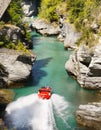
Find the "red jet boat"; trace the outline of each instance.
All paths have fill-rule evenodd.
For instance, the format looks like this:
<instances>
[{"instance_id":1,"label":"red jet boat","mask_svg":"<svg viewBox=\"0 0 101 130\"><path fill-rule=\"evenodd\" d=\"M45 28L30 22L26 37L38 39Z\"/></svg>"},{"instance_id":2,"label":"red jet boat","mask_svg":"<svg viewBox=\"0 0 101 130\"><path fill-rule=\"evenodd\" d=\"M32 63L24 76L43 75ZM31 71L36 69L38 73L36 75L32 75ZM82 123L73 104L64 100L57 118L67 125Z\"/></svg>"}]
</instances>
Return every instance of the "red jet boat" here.
<instances>
[{"instance_id":1,"label":"red jet boat","mask_svg":"<svg viewBox=\"0 0 101 130\"><path fill-rule=\"evenodd\" d=\"M38 97L44 99L50 99L52 93L51 90L53 90L49 87L41 87L38 92Z\"/></svg>"}]
</instances>

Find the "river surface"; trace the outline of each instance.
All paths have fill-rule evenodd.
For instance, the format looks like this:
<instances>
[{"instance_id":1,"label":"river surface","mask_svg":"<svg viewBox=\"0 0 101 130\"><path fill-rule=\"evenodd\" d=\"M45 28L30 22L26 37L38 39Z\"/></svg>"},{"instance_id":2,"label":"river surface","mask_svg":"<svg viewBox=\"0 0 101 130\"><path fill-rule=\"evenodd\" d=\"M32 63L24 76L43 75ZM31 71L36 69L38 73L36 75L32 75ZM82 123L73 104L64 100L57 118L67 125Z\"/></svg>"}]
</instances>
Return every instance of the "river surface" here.
<instances>
[{"instance_id":1,"label":"river surface","mask_svg":"<svg viewBox=\"0 0 101 130\"><path fill-rule=\"evenodd\" d=\"M64 68L65 64L69 57L72 52L64 50L63 43L59 42L55 37L45 37L41 36L38 34L33 32L32 34L33 42L33 50L35 54L36 52L37 58L37 59L33 66L32 74L31 75L25 87L19 89L15 89L16 95L15 101L8 105L6 109L7 112L6 117L6 121L7 125L9 128L9 130L11 130L11 128L15 128L18 130L89 130L87 129L77 125L76 123L75 116L75 112L79 105L82 104L86 104L93 101L99 101L97 100L99 99L95 98L96 94L94 91L86 90L80 87L76 80L69 76ZM44 85L47 86L47 85L51 87L53 92L51 99L47 100L45 100L39 99L37 95L38 89Z\"/></svg>"}]
</instances>

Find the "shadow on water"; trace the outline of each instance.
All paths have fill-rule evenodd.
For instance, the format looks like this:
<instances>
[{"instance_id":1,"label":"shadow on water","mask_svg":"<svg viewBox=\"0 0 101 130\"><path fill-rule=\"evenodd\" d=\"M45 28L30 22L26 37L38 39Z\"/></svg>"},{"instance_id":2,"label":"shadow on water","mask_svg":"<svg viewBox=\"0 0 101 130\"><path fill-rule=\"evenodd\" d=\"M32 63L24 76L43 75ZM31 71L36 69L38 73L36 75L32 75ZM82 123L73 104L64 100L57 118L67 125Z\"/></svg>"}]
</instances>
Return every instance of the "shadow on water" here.
<instances>
[{"instance_id":1,"label":"shadow on water","mask_svg":"<svg viewBox=\"0 0 101 130\"><path fill-rule=\"evenodd\" d=\"M37 59L33 66L32 72L28 80L29 80L31 81L27 83L26 86L33 86L38 84L43 77L47 76L47 72L46 72L43 70L41 69L44 68L47 64L48 66L48 64L52 58L50 58L52 57L38 60Z\"/></svg>"}]
</instances>

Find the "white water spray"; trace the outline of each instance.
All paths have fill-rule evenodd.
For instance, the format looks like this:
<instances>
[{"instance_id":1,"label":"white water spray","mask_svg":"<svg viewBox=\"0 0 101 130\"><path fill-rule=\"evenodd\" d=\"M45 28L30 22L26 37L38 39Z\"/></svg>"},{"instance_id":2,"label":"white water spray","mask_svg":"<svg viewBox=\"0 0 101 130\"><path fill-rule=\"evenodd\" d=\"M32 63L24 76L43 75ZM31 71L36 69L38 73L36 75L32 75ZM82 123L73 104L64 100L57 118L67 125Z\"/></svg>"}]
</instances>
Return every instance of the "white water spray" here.
<instances>
[{"instance_id":1,"label":"white water spray","mask_svg":"<svg viewBox=\"0 0 101 130\"><path fill-rule=\"evenodd\" d=\"M54 94L53 93L51 99L47 100L39 99L37 95L38 94L31 94L31 95L19 98L18 100L11 103L7 106L6 110L5 121L9 129L10 130L13 128L15 128L17 130L58 130L57 126L56 128L55 118L54 120L53 106L56 111L63 120L65 120L66 113L65 113L68 106L68 103L66 101L65 102L61 96Z\"/></svg>"},{"instance_id":2,"label":"white water spray","mask_svg":"<svg viewBox=\"0 0 101 130\"><path fill-rule=\"evenodd\" d=\"M52 102L57 115L62 119L65 124L67 128L71 128L68 123L67 121L68 113L67 108L68 110L69 104L69 103L65 101L64 97L61 96L56 94L53 94L52 98Z\"/></svg>"}]
</instances>

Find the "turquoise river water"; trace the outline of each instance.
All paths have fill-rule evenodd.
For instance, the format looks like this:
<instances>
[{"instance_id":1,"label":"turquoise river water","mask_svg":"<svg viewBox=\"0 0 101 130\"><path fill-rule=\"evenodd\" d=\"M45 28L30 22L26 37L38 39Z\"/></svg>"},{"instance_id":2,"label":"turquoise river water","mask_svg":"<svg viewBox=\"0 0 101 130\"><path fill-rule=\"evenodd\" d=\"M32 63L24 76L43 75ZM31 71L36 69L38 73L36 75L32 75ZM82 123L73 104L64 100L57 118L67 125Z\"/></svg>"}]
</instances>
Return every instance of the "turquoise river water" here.
<instances>
[{"instance_id":1,"label":"turquoise river water","mask_svg":"<svg viewBox=\"0 0 101 130\"><path fill-rule=\"evenodd\" d=\"M32 34L33 44L33 50L36 55L37 55L37 59L33 66L32 74L31 75L27 83L24 88L16 89L15 90L16 94L16 98L15 101L8 105L6 109L7 113L6 117L6 121L9 129L14 128L18 130L87 130L89 129L77 125L75 117L75 112L80 104L87 104L88 102L97 101L100 99L96 98L96 94L94 91L86 90L80 87L76 80L69 76L64 68L65 64L69 57L72 52L70 51L65 50L63 46L63 43L59 42L55 37L45 37L41 36L38 34L33 32ZM53 93L50 100L45 100L39 99L37 95L38 89L44 85L49 86L52 88ZM9 121L11 123L8 123L8 119Z\"/></svg>"}]
</instances>

